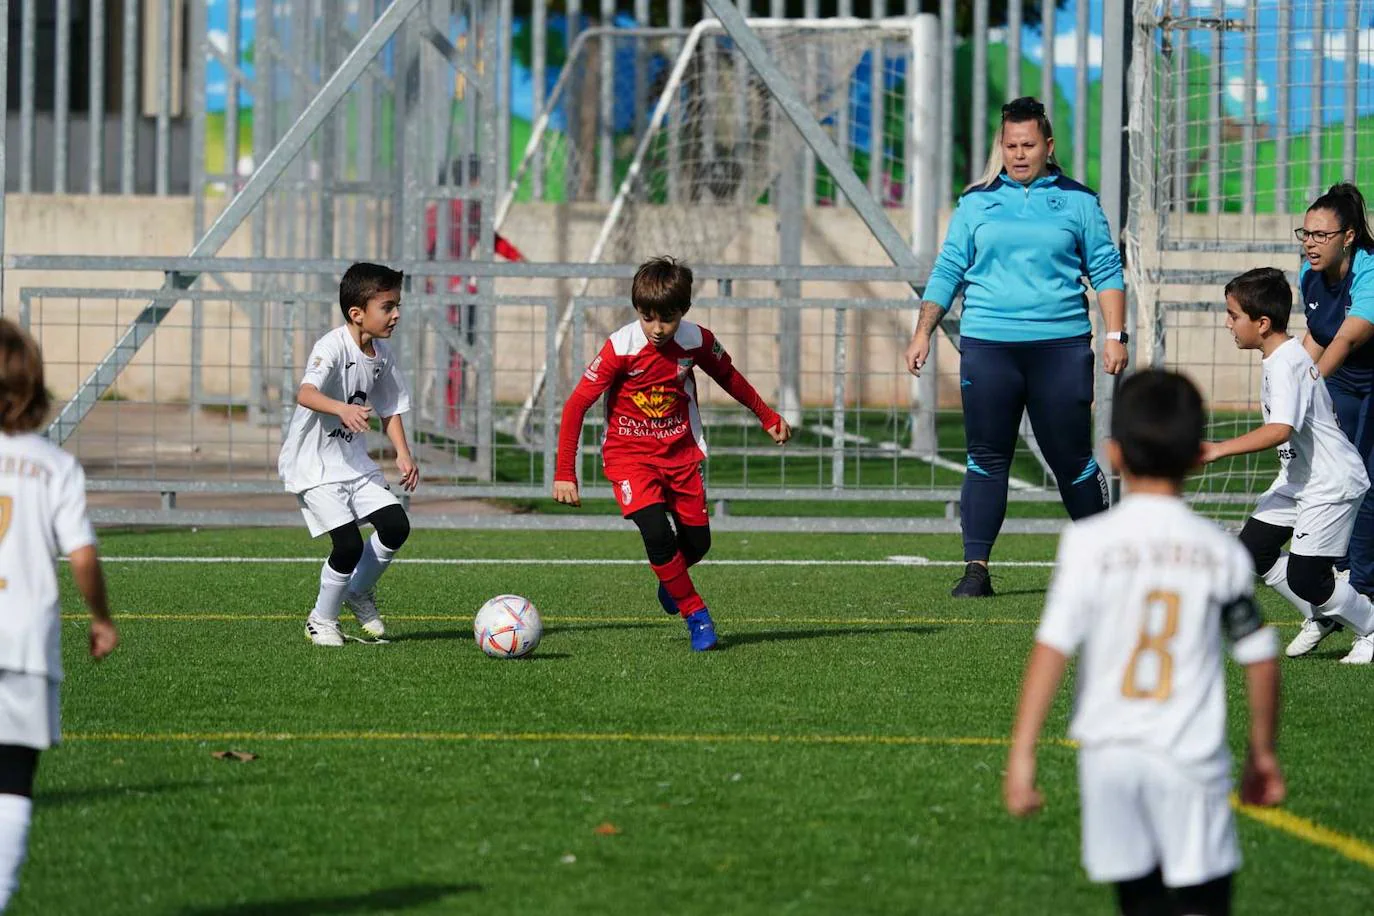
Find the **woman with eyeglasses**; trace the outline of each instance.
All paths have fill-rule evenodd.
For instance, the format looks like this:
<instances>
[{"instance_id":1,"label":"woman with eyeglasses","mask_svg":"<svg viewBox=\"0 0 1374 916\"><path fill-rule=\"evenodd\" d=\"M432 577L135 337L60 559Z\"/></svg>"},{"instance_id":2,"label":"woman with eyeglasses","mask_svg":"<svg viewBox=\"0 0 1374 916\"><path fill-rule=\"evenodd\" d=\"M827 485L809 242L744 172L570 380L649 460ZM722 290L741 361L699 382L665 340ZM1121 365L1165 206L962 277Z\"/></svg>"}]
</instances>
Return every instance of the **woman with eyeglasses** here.
<instances>
[{"instance_id":1,"label":"woman with eyeglasses","mask_svg":"<svg viewBox=\"0 0 1374 916\"><path fill-rule=\"evenodd\" d=\"M1325 380L1341 428L1366 461L1367 469L1374 473L1374 236L1369 229L1364 198L1356 185L1344 182L1335 184L1308 207L1302 227L1294 231L1304 255L1299 278L1299 289L1308 327L1303 342ZM1374 596L1374 500L1367 495L1359 510L1347 550L1351 586L1362 594ZM1340 625L1329 621L1307 620L1286 651L1291 658L1307 654Z\"/></svg>"},{"instance_id":2,"label":"woman with eyeglasses","mask_svg":"<svg viewBox=\"0 0 1374 916\"><path fill-rule=\"evenodd\" d=\"M963 293L960 378L967 456L960 506L966 569L951 593L955 597L993 596L987 564L1006 512L1009 473L1023 412L1028 414L1038 442L1055 476L1065 508L1074 520L1107 508L1107 482L1093 455L1091 411L1095 375L1089 310L1082 278L1086 276L1096 292L1106 331L1102 366L1113 375L1127 367L1124 282L1119 252L1095 192L1064 175L1055 160L1052 127L1041 102L1027 96L1003 105L1001 123L983 175L960 197L924 292L917 328L905 352L906 368L917 376L925 364L937 326L957 294Z\"/></svg>"}]
</instances>

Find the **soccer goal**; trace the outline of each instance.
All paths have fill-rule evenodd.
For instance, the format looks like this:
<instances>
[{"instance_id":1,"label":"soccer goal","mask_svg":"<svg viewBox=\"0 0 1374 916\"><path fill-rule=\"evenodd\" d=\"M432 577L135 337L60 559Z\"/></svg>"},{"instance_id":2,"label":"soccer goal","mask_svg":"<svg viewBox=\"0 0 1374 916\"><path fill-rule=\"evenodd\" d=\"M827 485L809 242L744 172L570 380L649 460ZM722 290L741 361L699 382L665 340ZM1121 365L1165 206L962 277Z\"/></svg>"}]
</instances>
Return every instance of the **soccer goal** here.
<instances>
[{"instance_id":1,"label":"soccer goal","mask_svg":"<svg viewBox=\"0 0 1374 916\"><path fill-rule=\"evenodd\" d=\"M812 195L811 202L840 203L838 189L754 70L717 21L708 18L687 32L665 29L651 39L659 49L676 49L651 113L592 246L582 259L589 263L631 264L667 251L696 264L720 262L757 206L778 203L779 194ZM901 203L905 179L902 169L889 167L907 138L907 107L904 95L914 35L914 19L863 20L839 18L826 20L749 19L773 63L798 88L802 102L857 168L868 176L868 188L883 204ZM573 66L568 67L534 128L524 156L497 213L498 225L530 169L566 176L588 170L588 156L578 157L566 133L549 129ZM624 281L579 280L559 320L556 340L559 359L564 358L579 300L625 293ZM546 364L536 375L516 420L516 436L525 437L552 368ZM779 179L795 174L787 190L779 190ZM855 99L882 101L856 106ZM600 168L612 161L602 153Z\"/></svg>"},{"instance_id":2,"label":"soccer goal","mask_svg":"<svg viewBox=\"0 0 1374 916\"><path fill-rule=\"evenodd\" d=\"M1300 250L1293 236L1309 204L1333 183L1350 179L1368 192L1374 179L1374 109L1368 94L1374 0L1266 0L1208 5L1136 0L1130 116L1131 205L1125 237L1130 286L1137 311L1137 363L1184 371L1200 385L1210 406L1211 436L1227 439L1259 423L1260 364L1252 352L1238 351L1225 325L1223 287L1230 278L1251 267L1272 265L1288 271L1290 282L1296 282ZM1190 485L1190 495L1219 517L1240 518L1277 471L1274 457L1266 454L1234 458L1212 465ZM1301 336L1306 330L1301 308L1295 308L1289 332Z\"/></svg>"}]
</instances>

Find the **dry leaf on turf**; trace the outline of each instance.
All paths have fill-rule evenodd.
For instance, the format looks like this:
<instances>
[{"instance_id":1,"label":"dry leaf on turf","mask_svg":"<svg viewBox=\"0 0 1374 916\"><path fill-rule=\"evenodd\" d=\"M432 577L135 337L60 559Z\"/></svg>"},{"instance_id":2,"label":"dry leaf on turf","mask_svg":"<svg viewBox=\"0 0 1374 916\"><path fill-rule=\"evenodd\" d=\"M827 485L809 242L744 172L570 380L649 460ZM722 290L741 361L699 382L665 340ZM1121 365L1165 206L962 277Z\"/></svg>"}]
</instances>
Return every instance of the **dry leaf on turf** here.
<instances>
[{"instance_id":1,"label":"dry leaf on turf","mask_svg":"<svg viewBox=\"0 0 1374 916\"><path fill-rule=\"evenodd\" d=\"M222 760L230 760L242 762L252 761L257 759L257 755L253 753L233 750L220 751L212 752L212 757Z\"/></svg>"},{"instance_id":2,"label":"dry leaf on turf","mask_svg":"<svg viewBox=\"0 0 1374 916\"><path fill-rule=\"evenodd\" d=\"M620 834L620 829L610 822L604 822L593 829L595 834L601 836L612 836Z\"/></svg>"}]
</instances>

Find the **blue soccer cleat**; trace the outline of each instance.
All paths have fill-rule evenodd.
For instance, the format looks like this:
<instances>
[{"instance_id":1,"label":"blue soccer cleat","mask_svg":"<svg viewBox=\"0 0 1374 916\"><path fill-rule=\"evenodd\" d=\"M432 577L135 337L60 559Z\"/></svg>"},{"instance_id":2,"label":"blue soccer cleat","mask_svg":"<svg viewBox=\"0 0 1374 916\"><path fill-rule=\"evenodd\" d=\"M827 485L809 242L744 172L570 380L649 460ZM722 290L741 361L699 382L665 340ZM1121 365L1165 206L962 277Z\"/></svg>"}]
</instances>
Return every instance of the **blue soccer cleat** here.
<instances>
[{"instance_id":1,"label":"blue soccer cleat","mask_svg":"<svg viewBox=\"0 0 1374 916\"><path fill-rule=\"evenodd\" d=\"M684 618L689 632L692 651L706 651L714 648L717 644L717 638L713 622L708 609L704 608Z\"/></svg>"},{"instance_id":2,"label":"blue soccer cleat","mask_svg":"<svg viewBox=\"0 0 1374 916\"><path fill-rule=\"evenodd\" d=\"M660 583L657 593L658 600L664 611L671 616L678 616L680 612L675 601L666 590L666 586Z\"/></svg>"}]
</instances>

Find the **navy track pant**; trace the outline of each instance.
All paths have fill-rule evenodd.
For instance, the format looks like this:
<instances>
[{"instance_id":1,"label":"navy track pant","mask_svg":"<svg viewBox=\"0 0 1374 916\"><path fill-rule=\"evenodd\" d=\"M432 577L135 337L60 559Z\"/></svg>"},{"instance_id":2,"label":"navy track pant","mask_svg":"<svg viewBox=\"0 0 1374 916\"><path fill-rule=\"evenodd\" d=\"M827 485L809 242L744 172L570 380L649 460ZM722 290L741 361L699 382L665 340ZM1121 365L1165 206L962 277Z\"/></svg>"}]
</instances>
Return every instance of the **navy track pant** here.
<instances>
[{"instance_id":1,"label":"navy track pant","mask_svg":"<svg viewBox=\"0 0 1374 916\"><path fill-rule=\"evenodd\" d=\"M1091 408L1093 400L1094 358L1088 335L1045 341L1008 343L962 338L960 378L967 451L967 471L960 498L965 561L987 560L1006 514L1009 471L1015 452L1023 410L1028 415L1038 443L1056 479L1065 508L1074 520L1103 511L1108 505L1107 480L1093 457Z\"/></svg>"},{"instance_id":2,"label":"navy track pant","mask_svg":"<svg viewBox=\"0 0 1374 916\"><path fill-rule=\"evenodd\" d=\"M1374 370L1344 368L1330 375L1326 382L1338 421L1343 431L1365 460L1367 472L1374 480ZM1351 585L1361 594L1374 595L1374 495L1367 494L1359 509L1348 547L1348 560Z\"/></svg>"}]
</instances>

